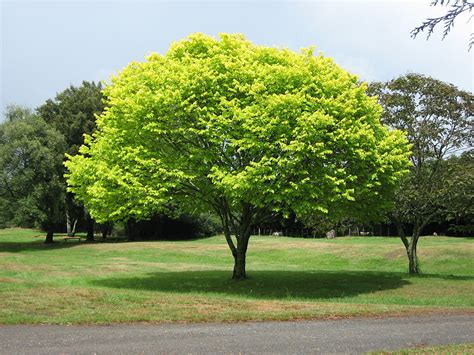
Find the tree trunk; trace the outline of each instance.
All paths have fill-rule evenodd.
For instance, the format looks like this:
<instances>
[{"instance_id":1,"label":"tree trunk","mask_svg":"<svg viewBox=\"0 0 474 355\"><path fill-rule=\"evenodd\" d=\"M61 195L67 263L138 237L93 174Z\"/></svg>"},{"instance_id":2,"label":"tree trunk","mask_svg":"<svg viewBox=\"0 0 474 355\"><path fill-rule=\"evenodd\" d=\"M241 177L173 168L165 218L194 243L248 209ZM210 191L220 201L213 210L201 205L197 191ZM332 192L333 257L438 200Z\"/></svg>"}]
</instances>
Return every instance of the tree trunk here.
<instances>
[{"instance_id":1,"label":"tree trunk","mask_svg":"<svg viewBox=\"0 0 474 355\"><path fill-rule=\"evenodd\" d=\"M53 233L54 233L52 228L48 228L45 242L46 244L50 244L53 243Z\"/></svg>"},{"instance_id":2,"label":"tree trunk","mask_svg":"<svg viewBox=\"0 0 474 355\"><path fill-rule=\"evenodd\" d=\"M66 206L66 220L67 234L68 236L72 236L72 226L70 217L69 213L67 209L68 206Z\"/></svg>"},{"instance_id":3,"label":"tree trunk","mask_svg":"<svg viewBox=\"0 0 474 355\"><path fill-rule=\"evenodd\" d=\"M128 219L126 223L126 233L128 241L135 241L134 228L134 223L133 219Z\"/></svg>"},{"instance_id":4,"label":"tree trunk","mask_svg":"<svg viewBox=\"0 0 474 355\"><path fill-rule=\"evenodd\" d=\"M417 245L419 237L419 233L414 233L411 238L411 242L409 244L408 248L406 248L409 262L409 274L413 275L417 275L420 273L417 256Z\"/></svg>"},{"instance_id":5,"label":"tree trunk","mask_svg":"<svg viewBox=\"0 0 474 355\"><path fill-rule=\"evenodd\" d=\"M250 235L250 223L244 222L240 229L241 230L240 234L237 238L237 246L236 251L237 252L233 253L234 259L234 267L232 279L237 280L241 280L246 279L246 254L248 246Z\"/></svg>"},{"instance_id":6,"label":"tree trunk","mask_svg":"<svg viewBox=\"0 0 474 355\"><path fill-rule=\"evenodd\" d=\"M94 240L94 222L91 216L87 213L87 236L86 240L89 242L93 242Z\"/></svg>"},{"instance_id":7,"label":"tree trunk","mask_svg":"<svg viewBox=\"0 0 474 355\"><path fill-rule=\"evenodd\" d=\"M406 237L404 229L402 223L396 217L394 221L397 229L398 234L402 241L406 250L409 263L408 272L412 275L419 275L419 269L417 255L417 244L419 236L421 229L416 226L414 227L412 236L411 236L410 240Z\"/></svg>"},{"instance_id":8,"label":"tree trunk","mask_svg":"<svg viewBox=\"0 0 474 355\"><path fill-rule=\"evenodd\" d=\"M78 221L77 217L74 221L73 226L71 232L71 236L75 236L77 223Z\"/></svg>"},{"instance_id":9,"label":"tree trunk","mask_svg":"<svg viewBox=\"0 0 474 355\"><path fill-rule=\"evenodd\" d=\"M246 278L246 252L239 252L238 250L237 255L234 256L234 265L233 274L232 278L235 280L241 280Z\"/></svg>"},{"instance_id":10,"label":"tree trunk","mask_svg":"<svg viewBox=\"0 0 474 355\"><path fill-rule=\"evenodd\" d=\"M225 238L234 258L234 266L232 279L237 280L241 280L246 279L246 254L251 233L252 218L253 216L252 206L247 203L242 203L242 211L239 218L232 214L228 203L225 198L220 198L220 207L216 211L219 215L221 219L224 231ZM237 244L236 246L232 238L231 229L235 237Z\"/></svg>"},{"instance_id":11,"label":"tree trunk","mask_svg":"<svg viewBox=\"0 0 474 355\"><path fill-rule=\"evenodd\" d=\"M419 273L419 270L417 257L416 252L416 246L410 246L409 250L407 251L409 262L409 274L416 275L420 274Z\"/></svg>"}]
</instances>

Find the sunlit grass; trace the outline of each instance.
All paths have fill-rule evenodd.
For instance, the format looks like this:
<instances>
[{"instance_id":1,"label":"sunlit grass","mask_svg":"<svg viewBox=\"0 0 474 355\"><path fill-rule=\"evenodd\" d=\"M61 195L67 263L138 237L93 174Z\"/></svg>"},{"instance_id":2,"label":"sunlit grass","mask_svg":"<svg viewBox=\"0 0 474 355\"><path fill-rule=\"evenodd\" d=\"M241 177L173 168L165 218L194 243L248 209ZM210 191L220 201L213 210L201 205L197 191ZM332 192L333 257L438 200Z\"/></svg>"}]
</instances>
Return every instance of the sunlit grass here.
<instances>
[{"instance_id":1,"label":"sunlit grass","mask_svg":"<svg viewBox=\"0 0 474 355\"><path fill-rule=\"evenodd\" d=\"M117 242L91 243L71 241L45 245L39 232L19 229L0 230L0 323L104 323L138 321L166 322L189 321L210 321L275 320L343 317L363 315L374 316L382 314L408 314L424 312L474 312L474 240L466 238L424 237L419 244L419 254L424 275L410 278L406 273L406 258L403 246L397 238L338 238L334 240L273 237L251 237L248 255L248 280L236 282L231 279L232 258L223 237L181 242Z\"/></svg>"},{"instance_id":2,"label":"sunlit grass","mask_svg":"<svg viewBox=\"0 0 474 355\"><path fill-rule=\"evenodd\" d=\"M469 355L474 353L474 342L469 344L456 344L437 346L423 346L405 349L394 351L381 351L371 352L367 354L374 355L394 355L417 354L464 354Z\"/></svg>"}]
</instances>

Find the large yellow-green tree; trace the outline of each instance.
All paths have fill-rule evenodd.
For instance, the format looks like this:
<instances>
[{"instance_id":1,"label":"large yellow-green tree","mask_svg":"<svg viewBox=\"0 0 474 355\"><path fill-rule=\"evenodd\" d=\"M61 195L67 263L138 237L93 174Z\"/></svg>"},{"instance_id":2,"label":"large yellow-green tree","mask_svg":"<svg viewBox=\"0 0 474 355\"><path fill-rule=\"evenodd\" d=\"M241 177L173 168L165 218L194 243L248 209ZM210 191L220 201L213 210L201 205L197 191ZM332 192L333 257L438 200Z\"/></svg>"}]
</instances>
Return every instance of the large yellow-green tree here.
<instances>
[{"instance_id":1,"label":"large yellow-green tree","mask_svg":"<svg viewBox=\"0 0 474 355\"><path fill-rule=\"evenodd\" d=\"M97 220L144 218L155 212L166 212L177 207L188 211L211 210L220 216L228 245L235 260L233 279L245 278L246 253L252 224L264 219L268 211L294 212L299 216L318 213L334 216L363 214L386 206L390 194L407 165L408 146L403 134L396 130L389 131L379 123L381 109L374 99L365 95L366 85L358 82L356 77L343 70L330 59L306 49L300 52L254 45L241 35L220 34L218 40L200 33L172 45L166 55L150 54L144 62L132 62L105 87L106 109L97 122L97 130L75 156L67 162L69 187L83 202Z\"/></svg>"}]
</instances>

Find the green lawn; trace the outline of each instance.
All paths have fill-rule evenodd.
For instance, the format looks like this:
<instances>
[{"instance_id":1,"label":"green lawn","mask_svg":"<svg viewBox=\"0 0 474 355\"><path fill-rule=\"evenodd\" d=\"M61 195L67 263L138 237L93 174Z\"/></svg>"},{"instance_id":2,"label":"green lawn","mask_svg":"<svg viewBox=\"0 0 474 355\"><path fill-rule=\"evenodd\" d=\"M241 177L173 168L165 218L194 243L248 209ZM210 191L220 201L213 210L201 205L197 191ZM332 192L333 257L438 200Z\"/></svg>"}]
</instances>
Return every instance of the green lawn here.
<instances>
[{"instance_id":1,"label":"green lawn","mask_svg":"<svg viewBox=\"0 0 474 355\"><path fill-rule=\"evenodd\" d=\"M331 240L317 239L296 239L280 237L251 237L247 265L249 280L237 282L231 280L232 257L222 236L193 241L174 242L90 243L73 241L63 242L61 238L52 246L44 245L38 231L11 229L0 231L0 324L31 323L104 323L138 321L160 322L203 321L277 320L406 314L429 312L474 312L474 239L461 238L423 237L419 244L419 255L423 273L422 277L409 277L406 273L406 257L401 241L396 238L354 237Z\"/></svg>"}]
</instances>

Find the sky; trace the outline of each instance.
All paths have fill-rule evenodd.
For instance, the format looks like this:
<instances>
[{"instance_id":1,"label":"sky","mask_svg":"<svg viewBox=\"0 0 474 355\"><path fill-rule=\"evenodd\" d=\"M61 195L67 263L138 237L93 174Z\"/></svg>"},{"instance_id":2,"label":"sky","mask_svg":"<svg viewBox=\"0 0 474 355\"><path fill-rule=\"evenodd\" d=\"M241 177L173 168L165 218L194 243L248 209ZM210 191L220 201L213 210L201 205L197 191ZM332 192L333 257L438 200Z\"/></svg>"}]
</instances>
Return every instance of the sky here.
<instances>
[{"instance_id":1,"label":"sky","mask_svg":"<svg viewBox=\"0 0 474 355\"><path fill-rule=\"evenodd\" d=\"M454 28L445 39L441 40L442 27L427 41L424 34L412 40L410 31L428 17L444 13L446 8L430 6L431 0L385 0L265 1L157 1L93 0L69 1L0 0L1 23L0 32L1 45L0 60L1 69L0 104L1 112L9 103L35 108L71 85L80 85L83 80L92 81L106 80L132 61L142 61L149 52L165 53L171 44L195 32L201 32L214 36L220 33L242 33L255 44L298 50L310 46L332 58L345 69L357 75L364 81L385 81L410 72L421 73L453 84L465 90L474 92L474 49L468 52L469 34L474 31L474 19L468 23L468 16L457 19Z\"/></svg>"}]
</instances>

